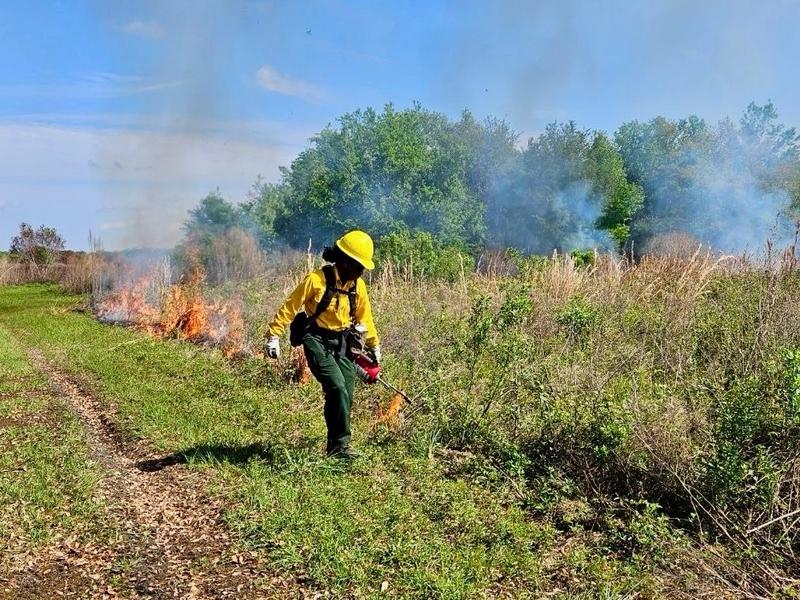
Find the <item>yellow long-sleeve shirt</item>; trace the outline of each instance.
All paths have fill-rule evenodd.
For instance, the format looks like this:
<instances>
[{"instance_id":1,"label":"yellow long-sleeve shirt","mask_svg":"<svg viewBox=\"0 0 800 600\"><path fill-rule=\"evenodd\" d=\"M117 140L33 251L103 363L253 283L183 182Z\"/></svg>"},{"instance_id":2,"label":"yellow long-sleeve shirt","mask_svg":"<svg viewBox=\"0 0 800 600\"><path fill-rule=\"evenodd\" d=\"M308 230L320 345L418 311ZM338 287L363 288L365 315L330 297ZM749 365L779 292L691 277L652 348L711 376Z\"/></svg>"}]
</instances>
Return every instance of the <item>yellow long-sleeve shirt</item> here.
<instances>
[{"instance_id":1,"label":"yellow long-sleeve shirt","mask_svg":"<svg viewBox=\"0 0 800 600\"><path fill-rule=\"evenodd\" d=\"M307 275L287 299L268 326L270 335L281 336L297 314L302 308L309 316L313 315L326 290L326 279L322 268ZM365 282L360 277L355 284L349 283L345 288L334 266L337 289L349 290L356 285L356 323L363 323L367 329L365 339L367 347L374 348L380 344L372 313ZM317 326L334 331L342 331L350 326L350 307L348 295L341 293L335 293L328 307L316 320Z\"/></svg>"}]
</instances>

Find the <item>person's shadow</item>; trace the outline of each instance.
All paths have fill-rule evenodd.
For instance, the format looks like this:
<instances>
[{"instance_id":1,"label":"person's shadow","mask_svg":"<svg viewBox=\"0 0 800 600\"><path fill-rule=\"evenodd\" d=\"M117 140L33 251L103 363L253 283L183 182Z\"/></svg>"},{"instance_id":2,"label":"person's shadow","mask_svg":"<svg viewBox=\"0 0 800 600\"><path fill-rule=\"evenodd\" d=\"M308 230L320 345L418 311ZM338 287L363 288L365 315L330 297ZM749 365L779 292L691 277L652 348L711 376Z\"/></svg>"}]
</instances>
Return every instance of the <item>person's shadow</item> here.
<instances>
[{"instance_id":1,"label":"person's shadow","mask_svg":"<svg viewBox=\"0 0 800 600\"><path fill-rule=\"evenodd\" d=\"M254 459L261 460L268 463L273 463L276 457L275 448L265 443L253 443L248 445L222 444L200 445L192 447L157 458L143 460L136 463L136 468L143 472L157 472L175 465L184 464L191 462L210 463L227 463L237 465L243 465Z\"/></svg>"}]
</instances>

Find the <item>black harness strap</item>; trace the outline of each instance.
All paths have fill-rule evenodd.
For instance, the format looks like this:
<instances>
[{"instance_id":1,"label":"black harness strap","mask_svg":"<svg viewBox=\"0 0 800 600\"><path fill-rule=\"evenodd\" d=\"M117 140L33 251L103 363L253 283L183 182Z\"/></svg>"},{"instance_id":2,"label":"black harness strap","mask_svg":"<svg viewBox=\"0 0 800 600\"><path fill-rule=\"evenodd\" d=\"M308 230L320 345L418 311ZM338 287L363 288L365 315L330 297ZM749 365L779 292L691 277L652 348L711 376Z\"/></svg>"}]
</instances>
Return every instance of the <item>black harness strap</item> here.
<instances>
[{"instance_id":1,"label":"black harness strap","mask_svg":"<svg viewBox=\"0 0 800 600\"><path fill-rule=\"evenodd\" d=\"M324 265L323 270L326 281L326 289L322 298L316 308L314 313L309 319L309 326L315 326L317 318L329 307L334 295L346 294L348 297L350 312L351 327L355 325L356 305L356 297L357 283L349 290L339 289L336 285L336 278L333 265Z\"/></svg>"}]
</instances>

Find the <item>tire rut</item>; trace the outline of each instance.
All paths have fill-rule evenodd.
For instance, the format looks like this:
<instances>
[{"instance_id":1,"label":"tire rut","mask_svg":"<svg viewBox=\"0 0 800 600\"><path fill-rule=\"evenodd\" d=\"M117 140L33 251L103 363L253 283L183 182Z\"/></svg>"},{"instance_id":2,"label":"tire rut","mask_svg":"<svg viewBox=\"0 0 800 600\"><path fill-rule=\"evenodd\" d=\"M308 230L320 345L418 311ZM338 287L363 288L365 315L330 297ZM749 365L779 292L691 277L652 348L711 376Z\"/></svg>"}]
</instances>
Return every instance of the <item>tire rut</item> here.
<instances>
[{"instance_id":1,"label":"tire rut","mask_svg":"<svg viewBox=\"0 0 800 600\"><path fill-rule=\"evenodd\" d=\"M208 482L201 473L188 469L180 456L158 457L142 442L132 441L119 432L112 415L89 393L52 365L37 351L29 351L32 363L48 376L54 390L65 399L85 430L93 458L101 467L102 476L96 487L96 496L107 509L111 527L119 532L118 541L111 547L95 547L68 541L51 550L51 557L25 580L18 581L18 591L31 593L30 597L130 598L206 600L225 598L303 598L311 595L295 580L272 576L257 554L235 550L229 529L222 520L222 500L207 493Z\"/></svg>"}]
</instances>

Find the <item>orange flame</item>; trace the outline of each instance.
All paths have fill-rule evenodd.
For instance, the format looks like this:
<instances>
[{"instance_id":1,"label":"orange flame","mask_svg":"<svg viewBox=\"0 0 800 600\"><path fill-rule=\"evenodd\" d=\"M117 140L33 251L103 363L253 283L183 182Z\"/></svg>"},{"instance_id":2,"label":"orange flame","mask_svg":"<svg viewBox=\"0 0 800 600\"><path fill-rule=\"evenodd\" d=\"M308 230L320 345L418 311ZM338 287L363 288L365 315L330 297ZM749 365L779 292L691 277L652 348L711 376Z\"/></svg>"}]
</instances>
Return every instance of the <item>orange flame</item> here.
<instances>
[{"instance_id":1,"label":"orange flame","mask_svg":"<svg viewBox=\"0 0 800 600\"><path fill-rule=\"evenodd\" d=\"M135 281L131 285L105 297L99 304L96 310L99 317L102 321L138 325L151 325L157 318L158 310L147 301L147 294L150 283L149 277L143 277Z\"/></svg>"},{"instance_id":2,"label":"orange flame","mask_svg":"<svg viewBox=\"0 0 800 600\"><path fill-rule=\"evenodd\" d=\"M305 354L302 347L292 347L290 354L290 361L291 367L290 376L290 380L301 385L305 385L309 380L311 375Z\"/></svg>"},{"instance_id":3,"label":"orange flame","mask_svg":"<svg viewBox=\"0 0 800 600\"><path fill-rule=\"evenodd\" d=\"M400 411L404 402L403 396L396 392L391 399L385 411L380 405L376 412L377 422L386 424L391 429L395 429L399 423Z\"/></svg>"},{"instance_id":4,"label":"orange flame","mask_svg":"<svg viewBox=\"0 0 800 600\"><path fill-rule=\"evenodd\" d=\"M96 305L95 311L100 321L129 325L162 337L174 337L221 347L226 357L234 357L247 354L244 338L245 329L239 297L211 303L204 298L202 286L205 280L205 273L198 261L190 257L191 267L179 283L168 287L165 293L157 288L155 274L139 277L117 291L106 296Z\"/></svg>"}]
</instances>

